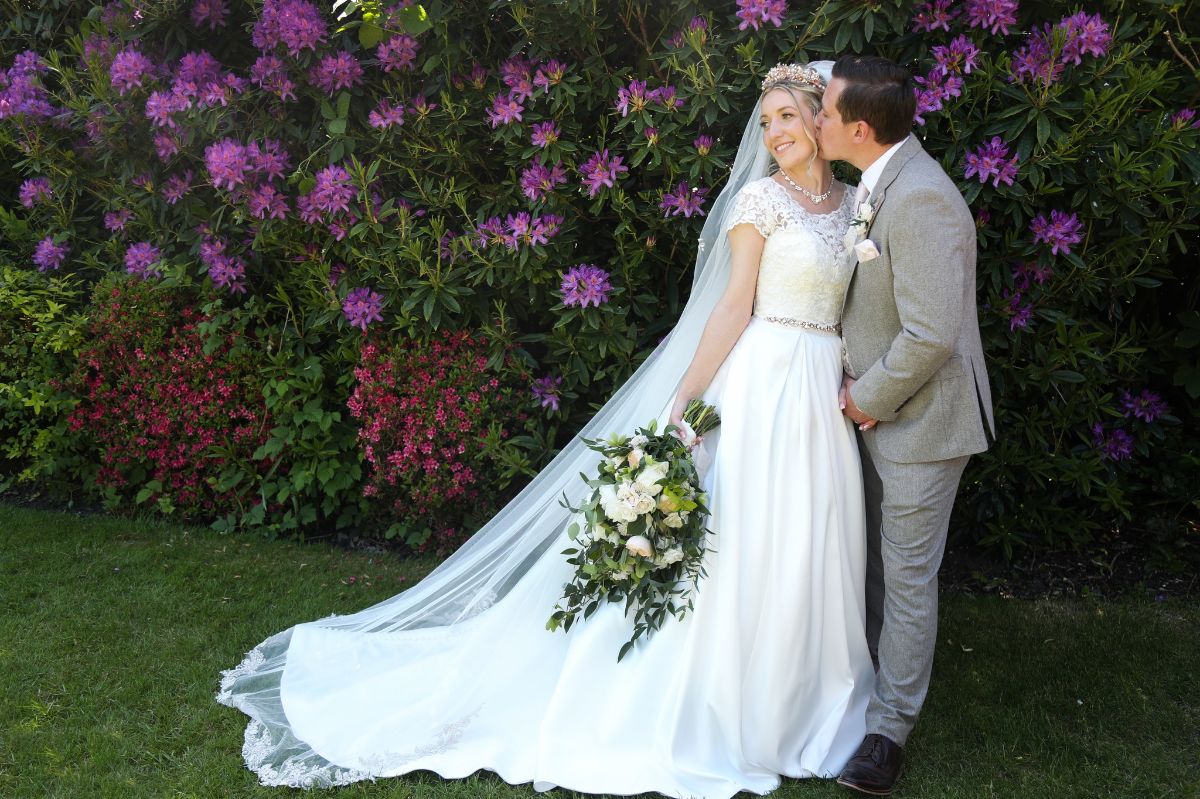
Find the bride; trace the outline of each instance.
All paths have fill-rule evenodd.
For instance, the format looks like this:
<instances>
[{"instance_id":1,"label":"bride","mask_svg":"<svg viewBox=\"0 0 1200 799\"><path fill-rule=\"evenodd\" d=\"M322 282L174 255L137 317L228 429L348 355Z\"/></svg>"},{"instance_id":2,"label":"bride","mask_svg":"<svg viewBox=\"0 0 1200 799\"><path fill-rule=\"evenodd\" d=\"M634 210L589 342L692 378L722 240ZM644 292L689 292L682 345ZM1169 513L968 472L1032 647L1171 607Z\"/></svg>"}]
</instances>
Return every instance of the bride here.
<instances>
[{"instance_id":1,"label":"bride","mask_svg":"<svg viewBox=\"0 0 1200 799\"><path fill-rule=\"evenodd\" d=\"M746 129L727 185L702 230L692 296L673 332L555 460L451 558L412 589L365 610L295 626L264 641L223 677L218 700L249 715L243 758L264 784L316 788L428 769L454 779L488 768L507 781L588 792L724 799L744 790L765 795L789 777L835 776L863 739L873 672L864 632L865 539L861 473L852 428L838 407L842 351L838 322L852 261L843 244L852 198L818 154L812 124L831 65L822 63L773 67ZM588 489L578 475L595 467L596 455L579 440L631 432L653 418L679 420L687 401L698 396L719 409L723 424L702 443L712 538L693 611L681 621L671 620L618 663L616 654L631 632L621 604L607 605L566 633L546 631L545 623L573 570L562 555L570 513L558 504L564 492L574 505Z\"/></svg>"}]
</instances>

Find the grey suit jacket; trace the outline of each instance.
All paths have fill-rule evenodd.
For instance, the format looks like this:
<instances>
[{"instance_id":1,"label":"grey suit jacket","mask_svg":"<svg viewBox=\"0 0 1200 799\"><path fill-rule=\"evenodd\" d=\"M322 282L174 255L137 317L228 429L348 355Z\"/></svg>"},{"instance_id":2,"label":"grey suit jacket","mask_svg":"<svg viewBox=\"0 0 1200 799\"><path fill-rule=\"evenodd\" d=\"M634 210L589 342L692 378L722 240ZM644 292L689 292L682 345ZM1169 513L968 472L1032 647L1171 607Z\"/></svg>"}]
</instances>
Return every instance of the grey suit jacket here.
<instances>
[{"instance_id":1,"label":"grey suit jacket","mask_svg":"<svg viewBox=\"0 0 1200 799\"><path fill-rule=\"evenodd\" d=\"M976 235L973 217L953 182L913 136L889 160L869 200L876 213L865 235L874 242L881 255L856 264L843 309L842 322L847 372L857 380L850 393L860 409L879 421L875 434L879 452L899 463L929 462L978 453L988 448L983 419L995 437L990 390L981 344L976 304Z\"/></svg>"}]
</instances>

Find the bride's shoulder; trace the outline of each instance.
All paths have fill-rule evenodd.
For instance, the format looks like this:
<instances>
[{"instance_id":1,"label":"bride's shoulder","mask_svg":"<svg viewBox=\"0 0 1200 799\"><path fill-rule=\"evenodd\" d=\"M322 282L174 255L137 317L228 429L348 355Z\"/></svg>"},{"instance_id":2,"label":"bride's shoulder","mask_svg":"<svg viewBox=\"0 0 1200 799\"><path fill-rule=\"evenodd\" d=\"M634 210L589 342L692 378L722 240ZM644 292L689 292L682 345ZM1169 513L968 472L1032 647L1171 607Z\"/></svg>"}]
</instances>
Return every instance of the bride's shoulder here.
<instances>
[{"instance_id":1,"label":"bride's shoulder","mask_svg":"<svg viewBox=\"0 0 1200 799\"><path fill-rule=\"evenodd\" d=\"M749 182L740 188L737 195L740 198L758 198L771 196L772 189L772 185L777 183L771 176L766 176Z\"/></svg>"}]
</instances>

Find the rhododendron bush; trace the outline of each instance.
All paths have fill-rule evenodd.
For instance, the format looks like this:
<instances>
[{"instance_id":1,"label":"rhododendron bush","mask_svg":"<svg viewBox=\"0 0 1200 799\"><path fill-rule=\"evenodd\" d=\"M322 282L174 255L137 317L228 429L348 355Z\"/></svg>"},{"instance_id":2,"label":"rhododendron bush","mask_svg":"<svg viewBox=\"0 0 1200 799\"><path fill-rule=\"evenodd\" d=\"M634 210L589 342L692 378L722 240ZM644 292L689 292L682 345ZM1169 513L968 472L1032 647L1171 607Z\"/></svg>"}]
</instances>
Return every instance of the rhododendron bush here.
<instances>
[{"instance_id":1,"label":"rhododendron bush","mask_svg":"<svg viewBox=\"0 0 1200 799\"><path fill-rule=\"evenodd\" d=\"M913 129L961 188L978 221L980 321L997 401L998 443L970 464L952 529L1010 554L1025 548L1145 543L1169 561L1194 550L1200 284L1191 265L1200 193L1197 31L1173 4L999 0L828 0L673 0L669 2L329 0L115 0L108 2L51 1L14 8L0 31L0 261L43 285L67 278L80 288L61 317L87 312L87 288L120 274L149 299L127 308L130 331L167 295L197 298L171 325L179 345L140 346L149 363L133 396L177 401L171 381L211 356L245 372L234 394L191 397L227 410L191 430L162 407L91 406L86 380L57 395L46 366L3 373L24 373L20 396L58 396L50 417L29 423L50 432L78 401L74 429L19 437L5 473L73 480L125 507L151 507L213 521L220 529L339 530L451 546L560 446L668 333L688 295L698 233L724 181L763 75L773 63L880 52L911 68L918 105ZM484 367L449 366L443 378L415 360L459 345ZM93 429L123 408L147 428ZM222 334L245 337L224 355ZM0 312L0 324L16 327L20 314ZM398 403L420 395L420 415Z\"/></svg>"}]
</instances>

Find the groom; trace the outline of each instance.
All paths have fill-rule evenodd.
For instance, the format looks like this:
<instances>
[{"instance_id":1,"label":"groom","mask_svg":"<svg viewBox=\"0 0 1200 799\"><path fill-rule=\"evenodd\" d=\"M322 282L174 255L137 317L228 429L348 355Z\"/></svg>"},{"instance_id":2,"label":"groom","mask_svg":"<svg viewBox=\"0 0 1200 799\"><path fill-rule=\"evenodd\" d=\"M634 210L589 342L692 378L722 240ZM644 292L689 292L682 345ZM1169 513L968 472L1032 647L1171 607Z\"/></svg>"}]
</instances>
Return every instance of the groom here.
<instances>
[{"instance_id":1,"label":"groom","mask_svg":"<svg viewBox=\"0 0 1200 799\"><path fill-rule=\"evenodd\" d=\"M975 300L976 235L972 215L953 182L910 133L916 104L907 71L880 57L846 56L836 62L815 123L822 156L847 161L863 172L849 238L858 258L842 314L845 376L841 398L845 414L857 424L866 492L868 541L867 640L878 665L875 690L867 708L867 736L838 779L841 784L872 795L890 794L899 775L904 745L924 702L931 673L937 626L937 578L958 483L970 455L987 449L984 418L992 428L990 391L982 353Z\"/></svg>"}]
</instances>

